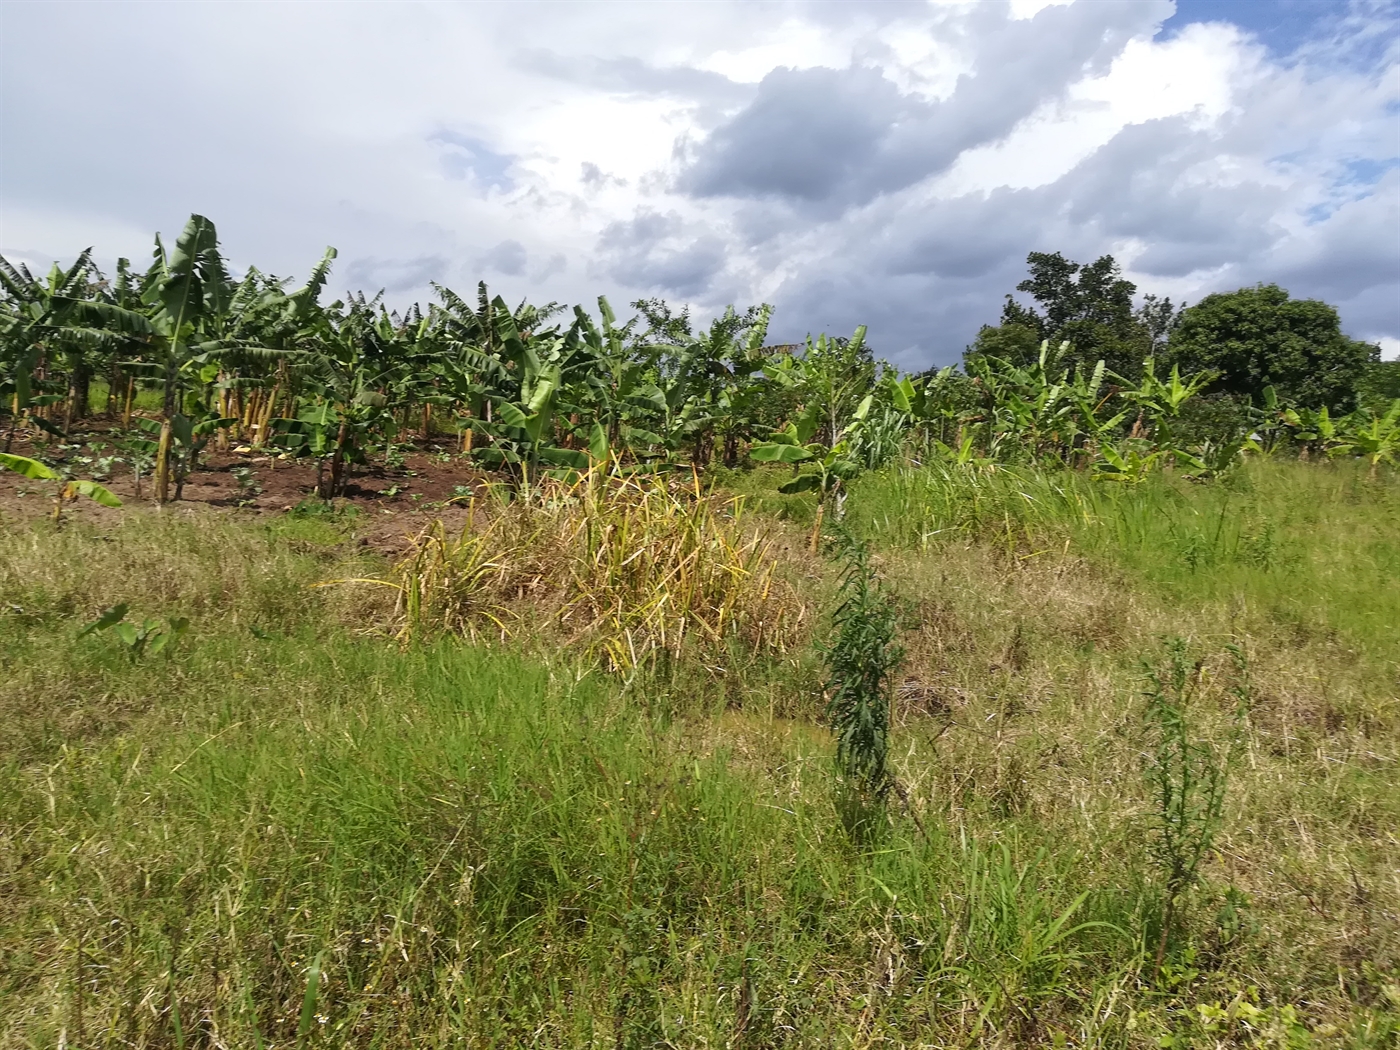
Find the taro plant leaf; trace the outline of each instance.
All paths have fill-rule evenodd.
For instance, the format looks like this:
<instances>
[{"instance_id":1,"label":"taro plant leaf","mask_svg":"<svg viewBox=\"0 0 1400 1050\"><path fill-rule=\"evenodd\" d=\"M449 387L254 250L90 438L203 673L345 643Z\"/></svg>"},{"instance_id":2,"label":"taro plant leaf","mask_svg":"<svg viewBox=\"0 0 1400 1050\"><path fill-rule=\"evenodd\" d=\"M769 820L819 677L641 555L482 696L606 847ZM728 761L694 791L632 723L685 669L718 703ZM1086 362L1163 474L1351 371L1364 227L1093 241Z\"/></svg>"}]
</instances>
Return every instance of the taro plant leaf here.
<instances>
[{"instance_id":1,"label":"taro plant leaf","mask_svg":"<svg viewBox=\"0 0 1400 1050\"><path fill-rule=\"evenodd\" d=\"M148 653L153 656L161 652L171 640L171 634L165 631L158 629L148 636L148 644L146 648Z\"/></svg>"},{"instance_id":2,"label":"taro plant leaf","mask_svg":"<svg viewBox=\"0 0 1400 1050\"><path fill-rule=\"evenodd\" d=\"M129 609L129 603L123 602L112 606L105 610L98 618L84 626L79 632L77 637L83 637L93 632L105 630L121 622L125 617Z\"/></svg>"}]
</instances>

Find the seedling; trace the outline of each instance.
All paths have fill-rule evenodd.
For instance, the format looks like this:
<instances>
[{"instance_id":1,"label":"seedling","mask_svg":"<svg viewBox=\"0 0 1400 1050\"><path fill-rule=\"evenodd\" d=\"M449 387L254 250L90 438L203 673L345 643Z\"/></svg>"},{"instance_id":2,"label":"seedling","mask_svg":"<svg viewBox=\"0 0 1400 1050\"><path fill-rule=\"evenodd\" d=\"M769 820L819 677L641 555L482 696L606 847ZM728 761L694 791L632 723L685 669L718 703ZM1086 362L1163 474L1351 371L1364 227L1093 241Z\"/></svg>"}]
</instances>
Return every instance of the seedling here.
<instances>
[{"instance_id":1,"label":"seedling","mask_svg":"<svg viewBox=\"0 0 1400 1050\"><path fill-rule=\"evenodd\" d=\"M230 471L238 488L238 494L237 505L241 507L247 506L254 502L257 496L263 491L251 467L235 467Z\"/></svg>"},{"instance_id":2,"label":"seedling","mask_svg":"<svg viewBox=\"0 0 1400 1050\"><path fill-rule=\"evenodd\" d=\"M129 610L128 603L120 603L105 610L100 617L84 626L78 634L80 638L92 633L110 630L124 648L130 661L136 664L143 656L160 654L187 632L189 624L188 618L172 617L164 624L157 620L147 618L140 625L126 622L126 615Z\"/></svg>"},{"instance_id":3,"label":"seedling","mask_svg":"<svg viewBox=\"0 0 1400 1050\"><path fill-rule=\"evenodd\" d=\"M90 480L68 479L55 498L54 508L52 517L55 524L61 523L64 502L74 501L80 496L87 496L102 506L119 508L121 501L105 487ZM0 468L6 468L30 479L64 481L62 475L37 460L7 453L0 453Z\"/></svg>"}]
</instances>

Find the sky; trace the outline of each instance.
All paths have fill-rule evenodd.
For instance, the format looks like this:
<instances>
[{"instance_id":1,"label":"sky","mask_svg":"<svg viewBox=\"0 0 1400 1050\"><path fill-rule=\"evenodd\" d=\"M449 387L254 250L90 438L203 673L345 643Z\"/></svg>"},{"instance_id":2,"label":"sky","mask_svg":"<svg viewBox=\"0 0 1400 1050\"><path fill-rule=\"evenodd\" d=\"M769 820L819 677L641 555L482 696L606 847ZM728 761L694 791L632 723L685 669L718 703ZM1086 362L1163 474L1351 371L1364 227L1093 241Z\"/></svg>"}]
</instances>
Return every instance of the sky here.
<instances>
[{"instance_id":1,"label":"sky","mask_svg":"<svg viewBox=\"0 0 1400 1050\"><path fill-rule=\"evenodd\" d=\"M154 231L174 236L192 211L214 219L231 264L302 277L329 243L340 250L331 288L383 290L392 305L431 300L433 281L470 293L479 279L510 300L593 304L604 293L621 315L633 299L659 297L708 318L729 304L774 303L774 341L866 324L876 353L909 369L953 362L1023 277L1028 251L1059 251L1082 263L1111 252L1140 290L1194 303L1206 294L1267 281L1338 306L1346 331L1400 357L1400 0L1046 0L597 3L78 2L0 2L0 255L45 268L92 245L100 262L148 259Z\"/></svg>"}]
</instances>

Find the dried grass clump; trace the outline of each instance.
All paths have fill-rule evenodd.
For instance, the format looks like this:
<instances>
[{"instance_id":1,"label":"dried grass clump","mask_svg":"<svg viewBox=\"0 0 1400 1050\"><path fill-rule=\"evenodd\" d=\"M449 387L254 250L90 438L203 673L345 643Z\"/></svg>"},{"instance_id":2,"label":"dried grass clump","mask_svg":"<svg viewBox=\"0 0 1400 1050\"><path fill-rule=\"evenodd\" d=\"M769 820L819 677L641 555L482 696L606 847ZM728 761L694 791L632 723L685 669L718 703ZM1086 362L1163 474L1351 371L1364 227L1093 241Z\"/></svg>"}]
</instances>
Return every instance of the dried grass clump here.
<instances>
[{"instance_id":1,"label":"dried grass clump","mask_svg":"<svg viewBox=\"0 0 1400 1050\"><path fill-rule=\"evenodd\" d=\"M804 636L809 612L792 587L777 575L778 563L770 536L742 519L742 500L707 496L698 485L675 486L663 477L627 477L594 473L572 484L555 483L488 515L475 503L460 534L452 538L439 520L415 538L410 553L396 565L391 582L400 591L396 614L401 638L442 630L475 638L484 632L510 637L550 625L611 670L630 670L665 653L676 659L691 649L713 656L735 641L751 652L783 653Z\"/></svg>"}]
</instances>

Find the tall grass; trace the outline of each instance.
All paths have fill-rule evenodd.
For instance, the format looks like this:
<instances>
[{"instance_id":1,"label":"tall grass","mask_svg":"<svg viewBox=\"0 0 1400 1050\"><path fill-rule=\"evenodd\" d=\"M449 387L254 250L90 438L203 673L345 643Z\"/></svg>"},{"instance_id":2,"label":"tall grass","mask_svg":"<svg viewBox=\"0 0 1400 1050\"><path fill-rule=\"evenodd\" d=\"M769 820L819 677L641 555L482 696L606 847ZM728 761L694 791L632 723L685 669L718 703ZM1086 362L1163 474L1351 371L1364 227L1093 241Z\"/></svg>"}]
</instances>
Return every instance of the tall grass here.
<instances>
[{"instance_id":1,"label":"tall grass","mask_svg":"<svg viewBox=\"0 0 1400 1050\"><path fill-rule=\"evenodd\" d=\"M632 669L660 654L676 659L689 650L713 653L737 642L753 652L782 654L802 638L809 612L788 581L780 576L770 536L742 519L742 500L708 497L698 486L679 488L663 477L616 477L597 473L573 484L547 488L530 500L474 509L459 535L448 537L440 521L421 534L390 579L398 591L403 636L444 629L474 637L483 630L505 636L555 627L568 645L578 645L612 669Z\"/></svg>"},{"instance_id":2,"label":"tall grass","mask_svg":"<svg viewBox=\"0 0 1400 1050\"><path fill-rule=\"evenodd\" d=\"M1400 475L1370 481L1362 465L1268 461L1248 463L1241 471L1215 484L1196 485L1162 473L1138 486L1122 486L1095 481L1078 472L1003 468L984 470L947 465L894 469L862 478L850 503L857 527L880 542L907 549L928 549L947 542L986 541L1018 559L1033 559L1066 550L1084 554L1183 602L1225 602L1304 632L1342 632L1389 662L1400 658L1400 528Z\"/></svg>"},{"instance_id":3,"label":"tall grass","mask_svg":"<svg viewBox=\"0 0 1400 1050\"><path fill-rule=\"evenodd\" d=\"M1060 998L1086 965L1127 976L1138 963L1130 944L1108 927L1072 928L1088 914L1127 924L1122 895L1101 884L1089 902L1075 852L893 836L876 855L860 856L832 820L826 762L799 744L776 775L763 776L723 750L684 749L599 681L569 678L503 653L446 645L401 652L367 641L307 646L294 637L265 647L240 684L190 701L202 709L197 730L67 750L45 766L3 768L3 1041L18 1045L281 1045L721 1045L742 1035L745 1045L811 1045L878 1032L911 1040L935 1022L943 1030L1045 1029L1036 1009ZM1101 1023L1066 1015L1063 1025Z\"/></svg>"}]
</instances>

